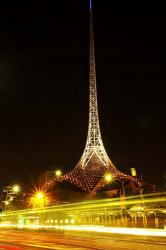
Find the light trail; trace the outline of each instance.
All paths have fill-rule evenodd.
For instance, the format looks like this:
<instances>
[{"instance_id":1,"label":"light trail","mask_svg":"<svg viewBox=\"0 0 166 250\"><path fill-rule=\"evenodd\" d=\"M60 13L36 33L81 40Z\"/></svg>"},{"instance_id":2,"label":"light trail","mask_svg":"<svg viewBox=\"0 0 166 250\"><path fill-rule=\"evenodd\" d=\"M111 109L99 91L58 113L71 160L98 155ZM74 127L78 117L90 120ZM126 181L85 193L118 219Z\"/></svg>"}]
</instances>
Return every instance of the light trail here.
<instances>
[{"instance_id":1,"label":"light trail","mask_svg":"<svg viewBox=\"0 0 166 250\"><path fill-rule=\"evenodd\" d=\"M147 236L151 236L166 237L166 230L164 229L151 229L139 228L135 228L115 227L107 227L103 226L87 225L79 226L75 225L57 226L58 225L54 226L48 225L49 226L43 225L24 225L24 229L31 229L35 230L40 229L48 229L46 230L53 229L58 230L75 231L94 232L101 233L123 234L130 235ZM21 228L16 224L9 224L11 225L4 224L0 224L0 227L17 228Z\"/></svg>"},{"instance_id":2,"label":"light trail","mask_svg":"<svg viewBox=\"0 0 166 250\"><path fill-rule=\"evenodd\" d=\"M159 232L159 236L166 235L165 231L159 231L159 229L146 229L147 225L151 227L159 228L159 226L165 227L164 220L166 213L166 193L160 193L156 194L152 194L144 195L142 200L139 196L134 196L126 197L125 201L120 200L120 198L116 198L88 201L69 204L65 204L48 207L23 210L5 212L0 215L1 219L0 226L2 228L16 228L39 229L43 228L48 229L66 230L70 228L70 230L93 230L100 230L97 232L103 232L107 233L111 232L125 234L152 235L156 236ZM162 212L163 218L159 225L158 219L156 216L156 211ZM131 210L130 208L136 205L141 206L141 210ZM136 212L139 212L141 217L141 225L140 224L136 217ZM150 220L149 225L147 219L149 214L153 214L153 216ZM126 207L124 218L123 216L122 205ZM160 204L160 208L157 209L157 204ZM152 208L148 208L149 204ZM164 206L161 208L161 204ZM141 229L141 226L145 228ZM134 228L138 226L139 228Z\"/></svg>"},{"instance_id":3,"label":"light trail","mask_svg":"<svg viewBox=\"0 0 166 250\"><path fill-rule=\"evenodd\" d=\"M158 229L152 229L134 228L122 228L114 227L90 226L63 226L62 229L66 230L83 231L88 231L102 233L106 233L123 234L138 235L143 236L141 235L148 236L155 236L166 237L166 230Z\"/></svg>"},{"instance_id":4,"label":"light trail","mask_svg":"<svg viewBox=\"0 0 166 250\"><path fill-rule=\"evenodd\" d=\"M127 197L125 199L125 203L118 198L105 199L99 200L87 201L75 203L59 205L55 205L50 207L39 208L22 210L14 211L10 211L3 214L0 216L5 216L24 215L42 213L60 212L63 211L72 211L88 209L107 208L112 208L126 204L124 205L128 206L127 205L148 204L152 203L165 202L166 200L166 191L162 193L151 194L143 195L140 199L140 195ZM161 196L162 197L158 197L156 196ZM149 198L147 197L152 196Z\"/></svg>"}]
</instances>

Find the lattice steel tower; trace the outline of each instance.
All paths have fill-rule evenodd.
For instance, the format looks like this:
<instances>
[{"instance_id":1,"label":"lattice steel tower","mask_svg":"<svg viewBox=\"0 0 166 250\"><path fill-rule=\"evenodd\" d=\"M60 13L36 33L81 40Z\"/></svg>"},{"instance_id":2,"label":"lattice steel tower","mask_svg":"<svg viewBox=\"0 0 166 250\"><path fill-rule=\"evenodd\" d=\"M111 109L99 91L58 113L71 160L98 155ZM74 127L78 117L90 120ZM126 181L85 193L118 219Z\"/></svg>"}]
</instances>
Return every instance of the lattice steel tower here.
<instances>
[{"instance_id":1,"label":"lattice steel tower","mask_svg":"<svg viewBox=\"0 0 166 250\"><path fill-rule=\"evenodd\" d=\"M132 177L124 174L117 169L113 164L109 158L105 150L102 140L100 130L99 120L98 115L97 94L96 81L95 56L94 44L93 25L92 8L92 4L91 0L90 1L90 50L89 73L89 83L90 87L89 92L89 120L88 133L86 145L82 156L75 168L63 176L57 179L59 181L67 181L72 183L77 186L83 190L87 191L90 193L96 192L103 187L108 184L103 177L107 174L111 174L112 181L120 180L118 181L128 180L132 180Z\"/></svg>"},{"instance_id":2,"label":"lattice steel tower","mask_svg":"<svg viewBox=\"0 0 166 250\"><path fill-rule=\"evenodd\" d=\"M89 67L90 71L89 72L89 82L90 86L89 95L89 122L88 135L85 149L83 154L81 158L81 163L83 168L85 168L87 164L95 152L96 155L97 154L100 159L103 163L105 165L109 165L110 160L109 159L105 151L101 137L99 122L98 113L97 96L96 79L95 58L94 44L93 29L92 9L91 0L90 3L90 54L89 63L90 61Z\"/></svg>"}]
</instances>

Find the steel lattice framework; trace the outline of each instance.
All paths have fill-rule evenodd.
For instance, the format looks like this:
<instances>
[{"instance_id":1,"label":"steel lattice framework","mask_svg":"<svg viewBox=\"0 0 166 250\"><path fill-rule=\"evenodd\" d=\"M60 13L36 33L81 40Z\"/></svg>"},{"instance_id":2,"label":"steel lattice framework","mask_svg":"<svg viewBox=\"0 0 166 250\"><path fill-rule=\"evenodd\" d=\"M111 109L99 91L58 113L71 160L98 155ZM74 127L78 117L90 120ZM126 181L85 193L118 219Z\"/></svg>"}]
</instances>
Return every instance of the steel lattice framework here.
<instances>
[{"instance_id":1,"label":"steel lattice framework","mask_svg":"<svg viewBox=\"0 0 166 250\"><path fill-rule=\"evenodd\" d=\"M96 79L95 58L94 45L93 30L92 9L90 9L90 60L89 69L90 67L89 76L90 85L89 96L89 122L88 135L85 149L83 154L81 158L81 164L84 169L94 153L96 153L105 166L108 165L110 161L105 151L101 137L99 122L98 113L97 96Z\"/></svg>"},{"instance_id":2,"label":"steel lattice framework","mask_svg":"<svg viewBox=\"0 0 166 250\"><path fill-rule=\"evenodd\" d=\"M107 174L111 174L113 181L117 180L120 181L127 180L131 181L134 180L133 177L127 175L118 170L113 164L109 158L105 150L102 140L100 130L99 120L98 115L97 94L96 81L95 55L94 44L93 27L92 6L91 0L90 1L90 62L89 69L90 67L89 78L90 89L89 92L89 123L87 140L85 148L82 156L80 160L74 169L59 178L56 178L56 181L67 181L75 185L85 191L91 193L95 193L100 189L107 185L107 183L103 177Z\"/></svg>"}]
</instances>

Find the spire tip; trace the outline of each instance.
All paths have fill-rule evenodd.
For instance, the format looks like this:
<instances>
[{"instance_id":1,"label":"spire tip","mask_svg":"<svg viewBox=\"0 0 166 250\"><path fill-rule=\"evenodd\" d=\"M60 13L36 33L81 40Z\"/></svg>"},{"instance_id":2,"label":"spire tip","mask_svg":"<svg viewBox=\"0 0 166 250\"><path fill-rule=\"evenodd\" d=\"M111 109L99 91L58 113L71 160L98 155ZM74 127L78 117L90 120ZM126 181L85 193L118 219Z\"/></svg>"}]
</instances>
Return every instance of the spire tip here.
<instances>
[{"instance_id":1,"label":"spire tip","mask_svg":"<svg viewBox=\"0 0 166 250\"><path fill-rule=\"evenodd\" d=\"M92 10L92 0L90 0L90 10Z\"/></svg>"}]
</instances>

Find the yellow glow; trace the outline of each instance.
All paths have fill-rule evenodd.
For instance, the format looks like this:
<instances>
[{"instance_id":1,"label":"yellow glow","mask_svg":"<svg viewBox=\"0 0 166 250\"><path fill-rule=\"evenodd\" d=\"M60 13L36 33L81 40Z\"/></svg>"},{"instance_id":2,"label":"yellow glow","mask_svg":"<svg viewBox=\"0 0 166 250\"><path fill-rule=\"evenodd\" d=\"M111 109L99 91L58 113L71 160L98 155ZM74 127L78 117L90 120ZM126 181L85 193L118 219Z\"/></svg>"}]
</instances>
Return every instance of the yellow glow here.
<instances>
[{"instance_id":1,"label":"yellow glow","mask_svg":"<svg viewBox=\"0 0 166 250\"><path fill-rule=\"evenodd\" d=\"M14 184L16 185L13 185L12 190L12 192L16 194L16 193L20 192L20 188L21 189L19 185L18 184Z\"/></svg>"},{"instance_id":2,"label":"yellow glow","mask_svg":"<svg viewBox=\"0 0 166 250\"><path fill-rule=\"evenodd\" d=\"M138 235L153 236L161 236L166 237L166 230L157 228L156 229L140 228L127 228L127 225L133 226L130 224L123 224L124 227L120 227L102 226L98 216L104 217L102 216L116 215L117 209L121 207L121 199L119 198L104 199L98 200L93 200L75 203L57 205L45 207L43 198L36 199L36 192L33 197L34 198L34 208L32 209L12 211L6 211L1 214L1 220L0 227L5 228L25 228L33 230L38 229L46 229L67 230L71 231L73 230L81 232L81 231L105 233L124 234ZM135 196L126 196L125 204L132 219L134 214L134 208L141 208L135 211L140 214L145 211L148 216L149 212L155 213L156 210L152 208L149 209L147 208L156 203L165 204L166 200L166 192L146 194L141 197L141 199L139 195ZM90 222L91 224L87 226L87 221L79 221L79 217L86 215L93 216L94 212L94 220ZM14 220L17 224L12 224ZM43 191L44 195L43 197L45 198L45 194ZM142 206L145 209L141 209ZM165 210L162 208L163 212Z\"/></svg>"},{"instance_id":3,"label":"yellow glow","mask_svg":"<svg viewBox=\"0 0 166 250\"><path fill-rule=\"evenodd\" d=\"M62 174L61 170L56 170L55 173L56 177L60 177Z\"/></svg>"},{"instance_id":4,"label":"yellow glow","mask_svg":"<svg viewBox=\"0 0 166 250\"><path fill-rule=\"evenodd\" d=\"M22 210L12 211L5 211L1 216L1 222L3 225L7 222L12 223L19 216L23 216L25 219L25 224L27 220L28 222L28 218L32 218L31 224L28 223L24 225L25 227L29 226L33 228L38 227L36 228L41 228L47 226L50 228L54 226L53 223L51 225L51 220L53 219L57 221L57 224L55 228L61 227L65 225L69 225L74 227L78 222L77 217L80 213L93 215L93 211L99 213L105 214L103 211L108 211L108 214L116 213L117 207L121 208L122 201L118 198L112 198L110 199L93 200L75 203L57 205L45 207L44 199L39 199L33 200L34 204L33 209ZM143 206L146 210L151 204L158 203L165 204L166 200L166 191L161 193L156 193L148 194L141 196L145 199L140 199L140 195L126 197L125 201L125 205L130 207L139 206ZM40 218L45 217L47 225L40 224L41 222ZM64 217L64 210L67 215L68 213L69 218ZM130 233L130 228L129 231L123 231L123 233ZM132 208L131 210L127 210L132 214L133 214ZM66 223L65 219L69 219L69 223ZM148 235L148 231L146 229L145 233ZM85 223L84 227L89 227ZM99 226L100 230L104 227ZM150 212L153 210L151 208L149 211ZM156 212L154 208L153 213ZM111 227L107 227L111 230ZM135 231L136 235L138 231ZM57 218L53 215L58 216ZM36 223L38 219L38 224ZM148 213L148 209L146 212ZM49 219L47 222L47 218ZM82 230L84 229L79 229Z\"/></svg>"},{"instance_id":5,"label":"yellow glow","mask_svg":"<svg viewBox=\"0 0 166 250\"><path fill-rule=\"evenodd\" d=\"M74 224L75 223L74 219L71 219L71 224Z\"/></svg>"},{"instance_id":6,"label":"yellow glow","mask_svg":"<svg viewBox=\"0 0 166 250\"><path fill-rule=\"evenodd\" d=\"M135 177L136 175L137 177L136 169L135 168L131 168L131 175Z\"/></svg>"},{"instance_id":7,"label":"yellow glow","mask_svg":"<svg viewBox=\"0 0 166 250\"><path fill-rule=\"evenodd\" d=\"M162 229L154 229L136 228L129 228L119 227L121 228L116 227L112 227L96 226L89 226L87 225L83 226L67 225L63 226L39 225L25 225L22 227L29 229L57 229L61 230L61 229L69 231L86 231L90 232L109 233L119 234L134 235L153 236L166 237L166 230ZM4 228L2 227L8 228L6 227L13 228L19 228L19 224L2 223L1 222L0 227Z\"/></svg>"},{"instance_id":8,"label":"yellow glow","mask_svg":"<svg viewBox=\"0 0 166 250\"><path fill-rule=\"evenodd\" d=\"M38 190L36 189L34 193L31 197L29 203L32 207L33 205L33 208L37 209L44 208L48 203L48 199L45 192L43 190L39 189Z\"/></svg>"},{"instance_id":9,"label":"yellow glow","mask_svg":"<svg viewBox=\"0 0 166 250\"><path fill-rule=\"evenodd\" d=\"M69 222L69 220L67 219L65 219L65 223L68 224Z\"/></svg>"},{"instance_id":10,"label":"yellow glow","mask_svg":"<svg viewBox=\"0 0 166 250\"><path fill-rule=\"evenodd\" d=\"M110 198L108 199L104 199L87 201L74 203L51 206L43 208L43 207L36 208L35 211L37 213L48 213L55 212L68 211L72 212L79 209L86 209L88 212L88 209L97 208L105 208L110 207L108 208L113 208L116 206L120 206L121 202L120 198ZM132 205L143 204L141 203L147 204L161 202L166 202L166 192L161 192L163 193L158 193L146 194L142 196L144 198L143 202L139 195L133 196L125 197L125 204L128 205ZM23 215L30 214L34 214L34 210L32 209L25 209L27 210L8 211L5 216L12 216L21 214Z\"/></svg>"},{"instance_id":11,"label":"yellow glow","mask_svg":"<svg viewBox=\"0 0 166 250\"><path fill-rule=\"evenodd\" d=\"M107 183L108 181L108 183L112 181L113 179L112 175L109 173L107 174L106 174L104 178Z\"/></svg>"},{"instance_id":12,"label":"yellow glow","mask_svg":"<svg viewBox=\"0 0 166 250\"><path fill-rule=\"evenodd\" d=\"M37 192L36 194L36 198L39 199L39 200L44 198L44 193L42 192Z\"/></svg>"}]
</instances>

